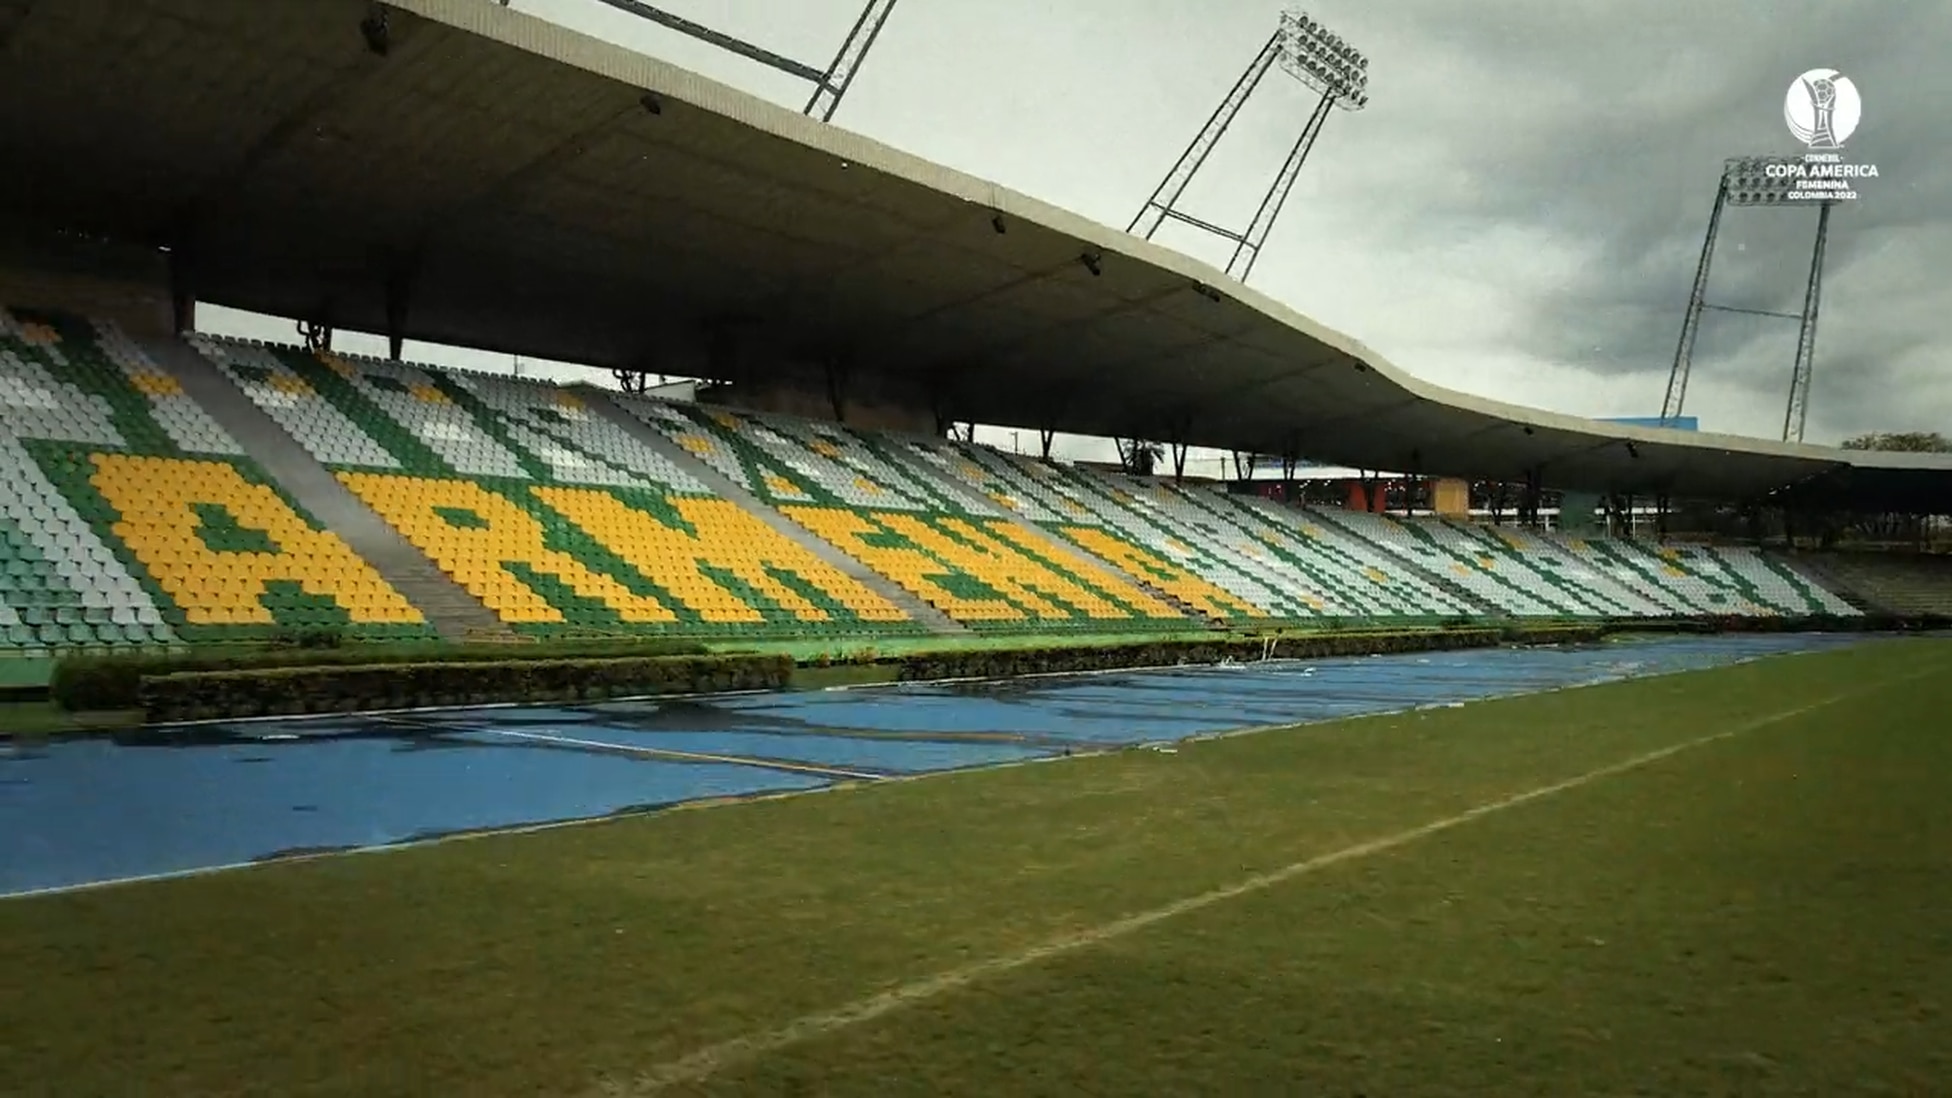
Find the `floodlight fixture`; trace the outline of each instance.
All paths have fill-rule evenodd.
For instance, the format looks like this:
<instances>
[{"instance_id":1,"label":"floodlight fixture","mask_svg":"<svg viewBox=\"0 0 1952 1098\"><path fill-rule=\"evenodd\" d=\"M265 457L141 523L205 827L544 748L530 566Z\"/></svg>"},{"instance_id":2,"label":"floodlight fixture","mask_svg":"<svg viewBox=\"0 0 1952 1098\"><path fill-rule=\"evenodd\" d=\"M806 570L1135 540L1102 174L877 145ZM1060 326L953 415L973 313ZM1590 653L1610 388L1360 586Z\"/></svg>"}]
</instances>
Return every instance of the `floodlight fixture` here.
<instances>
[{"instance_id":1,"label":"floodlight fixture","mask_svg":"<svg viewBox=\"0 0 1952 1098\"><path fill-rule=\"evenodd\" d=\"M1336 106L1350 111L1363 109L1368 103L1367 58L1311 16L1293 9L1281 13L1277 41L1277 62L1285 72L1326 97Z\"/></svg>"},{"instance_id":2,"label":"floodlight fixture","mask_svg":"<svg viewBox=\"0 0 1952 1098\"><path fill-rule=\"evenodd\" d=\"M1744 207L1806 206L1790 197L1797 189L1801 158L1788 156L1744 156L1730 158L1725 161L1723 182L1727 204Z\"/></svg>"},{"instance_id":3,"label":"floodlight fixture","mask_svg":"<svg viewBox=\"0 0 1952 1098\"><path fill-rule=\"evenodd\" d=\"M1128 232L1149 239L1168 218L1236 244L1225 273L1244 282L1251 271L1274 221L1278 218L1300 170L1334 106L1350 111L1362 110L1368 103L1368 59L1313 17L1296 9L1282 12L1276 29L1128 226ZM1320 95L1246 230L1235 231L1180 211L1178 204L1188 185L1264 77L1277 66Z\"/></svg>"}]
</instances>

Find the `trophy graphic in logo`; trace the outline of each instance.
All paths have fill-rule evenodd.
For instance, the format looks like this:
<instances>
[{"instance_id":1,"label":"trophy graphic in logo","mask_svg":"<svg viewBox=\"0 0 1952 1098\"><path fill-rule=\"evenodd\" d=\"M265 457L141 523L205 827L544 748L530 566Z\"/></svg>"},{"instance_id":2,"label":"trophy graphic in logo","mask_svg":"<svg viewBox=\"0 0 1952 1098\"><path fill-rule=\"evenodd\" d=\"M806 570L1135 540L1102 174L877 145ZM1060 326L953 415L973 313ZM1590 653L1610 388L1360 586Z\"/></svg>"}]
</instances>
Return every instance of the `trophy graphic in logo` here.
<instances>
[{"instance_id":1,"label":"trophy graphic in logo","mask_svg":"<svg viewBox=\"0 0 1952 1098\"><path fill-rule=\"evenodd\" d=\"M1790 131L1811 150L1838 150L1859 125L1862 108L1861 98L1852 80L1833 69L1813 69L1799 76L1790 86L1785 98L1784 117Z\"/></svg>"}]
</instances>

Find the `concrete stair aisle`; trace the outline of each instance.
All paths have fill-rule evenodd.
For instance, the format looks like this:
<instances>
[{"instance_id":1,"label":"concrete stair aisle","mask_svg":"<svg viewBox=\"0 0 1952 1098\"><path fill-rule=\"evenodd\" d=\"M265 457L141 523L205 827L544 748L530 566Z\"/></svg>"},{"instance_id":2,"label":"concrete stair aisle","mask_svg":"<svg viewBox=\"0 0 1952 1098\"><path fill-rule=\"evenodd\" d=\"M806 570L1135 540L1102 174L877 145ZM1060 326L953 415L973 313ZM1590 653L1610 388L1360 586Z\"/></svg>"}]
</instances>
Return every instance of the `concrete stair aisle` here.
<instances>
[{"instance_id":1,"label":"concrete stair aisle","mask_svg":"<svg viewBox=\"0 0 1952 1098\"><path fill-rule=\"evenodd\" d=\"M332 474L193 347L181 339L155 339L144 342L143 351L181 383L185 391L245 448L246 452L320 522L339 536L426 617L439 636L450 641L514 638L507 626L348 490Z\"/></svg>"},{"instance_id":2,"label":"concrete stair aisle","mask_svg":"<svg viewBox=\"0 0 1952 1098\"><path fill-rule=\"evenodd\" d=\"M1214 616L1173 594L1157 587L1149 581L1117 569L1109 564L1104 563L1114 574L1126 579L1141 587L1146 593L1165 602L1187 618L1216 627L1224 624L1225 620ZM1101 562L1099 558L1079 547L1060 540L1018 519L1018 525L1031 529L1033 533L1042 534L1045 542L1087 557L1095 562ZM1263 619L1247 619L1258 622Z\"/></svg>"},{"instance_id":3,"label":"concrete stair aisle","mask_svg":"<svg viewBox=\"0 0 1952 1098\"><path fill-rule=\"evenodd\" d=\"M968 633L963 625L786 517L710 466L672 443L612 401L606 391L589 386L578 386L588 407L619 425L636 441L670 460L721 497L749 512L769 527L888 600L933 633Z\"/></svg>"}]
</instances>

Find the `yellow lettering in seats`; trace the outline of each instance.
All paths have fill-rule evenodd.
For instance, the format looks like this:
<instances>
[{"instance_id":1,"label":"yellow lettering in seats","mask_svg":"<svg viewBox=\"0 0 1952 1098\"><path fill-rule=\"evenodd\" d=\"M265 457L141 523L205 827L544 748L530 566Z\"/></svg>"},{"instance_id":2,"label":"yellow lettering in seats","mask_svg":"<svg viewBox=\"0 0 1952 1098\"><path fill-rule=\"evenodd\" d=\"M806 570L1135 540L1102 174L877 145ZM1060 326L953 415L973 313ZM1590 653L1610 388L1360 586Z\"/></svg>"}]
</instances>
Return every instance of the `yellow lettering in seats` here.
<instances>
[{"instance_id":1,"label":"yellow lettering in seats","mask_svg":"<svg viewBox=\"0 0 1952 1098\"><path fill-rule=\"evenodd\" d=\"M277 619L260 602L268 583L287 580L311 595L331 598L355 623L422 622L424 617L334 533L314 528L269 487L248 481L230 463L103 453L93 455L92 484L120 517L114 531L192 624L272 625Z\"/></svg>"},{"instance_id":2,"label":"yellow lettering in seats","mask_svg":"<svg viewBox=\"0 0 1952 1098\"><path fill-rule=\"evenodd\" d=\"M888 532L858 513L837 509L790 505L779 508L787 517L847 554L955 619L962 621L1022 621L1025 614L1002 599L980 599L953 590L957 570L914 548L879 543Z\"/></svg>"},{"instance_id":3,"label":"yellow lettering in seats","mask_svg":"<svg viewBox=\"0 0 1952 1098\"><path fill-rule=\"evenodd\" d=\"M943 525L952 532L968 531L972 536L980 530L992 535L998 544L1017 547L1028 558L1045 558L1090 588L1110 596L1142 618L1184 619L1181 613L1103 567L1065 548L1059 543L1038 538L1019 524L1006 519L988 519L980 528L962 519L945 519ZM1029 562L1042 570L1043 566L1033 559Z\"/></svg>"},{"instance_id":4,"label":"yellow lettering in seats","mask_svg":"<svg viewBox=\"0 0 1952 1098\"><path fill-rule=\"evenodd\" d=\"M534 516L505 497L467 481L341 471L338 479L450 576L505 621L512 623L557 623L565 620L562 611L521 581L513 566L552 576L580 596L604 603L625 622L637 624L676 622L677 614L654 598L636 594L611 577L594 572L569 554L546 546L543 526Z\"/></svg>"},{"instance_id":5,"label":"yellow lettering in seats","mask_svg":"<svg viewBox=\"0 0 1952 1098\"><path fill-rule=\"evenodd\" d=\"M1140 547L1119 539L1100 529L1084 527L1065 527L1062 532L1086 551L1106 561L1139 580L1147 582L1209 615L1223 617L1235 616L1268 617L1271 613Z\"/></svg>"},{"instance_id":6,"label":"yellow lettering in seats","mask_svg":"<svg viewBox=\"0 0 1952 1098\"><path fill-rule=\"evenodd\" d=\"M610 492L587 488L537 487L533 493L709 622L764 622L763 611L744 602L705 573L705 566L731 574L801 621L828 621L834 616L773 575L774 570L790 573L866 621L907 621L907 615L880 596L729 500L677 497L669 502L697 534L663 524L655 516L630 506Z\"/></svg>"}]
</instances>

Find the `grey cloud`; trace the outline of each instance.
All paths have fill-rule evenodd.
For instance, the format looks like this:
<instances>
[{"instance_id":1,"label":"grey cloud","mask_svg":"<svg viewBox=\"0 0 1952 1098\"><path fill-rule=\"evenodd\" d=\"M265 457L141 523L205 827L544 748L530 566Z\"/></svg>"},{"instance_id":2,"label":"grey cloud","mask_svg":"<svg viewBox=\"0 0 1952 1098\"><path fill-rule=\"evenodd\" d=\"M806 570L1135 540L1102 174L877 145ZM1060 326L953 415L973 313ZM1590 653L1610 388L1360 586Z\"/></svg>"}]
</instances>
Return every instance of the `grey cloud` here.
<instances>
[{"instance_id":1,"label":"grey cloud","mask_svg":"<svg viewBox=\"0 0 1952 1098\"><path fill-rule=\"evenodd\" d=\"M1891 245L1890 235L1947 226L1943 200L1952 166L1952 129L1941 107L1952 87L1941 62L1952 47L1952 19L1924 4L1505 4L1464 7L1433 2L1375 11L1385 57L1430 58L1428 65L1377 64L1413 108L1382 107L1351 145L1425 144L1454 165L1452 184L1420 195L1414 178L1393 181L1398 201L1377 212L1350 196L1351 216L1381 215L1405 241L1519 221L1562 239L1591 242L1591 263L1526 302L1526 320L1512 333L1520 348L1547 360L1579 363L1595 372L1644 372L1654 401L1664 381L1722 156L1793 150L1779 110L1788 81L1804 68L1832 64L1851 74L1866 95L1866 118L1849 155L1879 164L1881 177L1860 187L1865 199L1833 216L1812 425L1857 430L1888 422L1915 422L1920 396L1884 383L1895 360L1944 340L1946 296L1925 252ZM1710 285L1710 299L1746 308L1799 310L1816 214L1757 210L1730 212ZM1755 401L1784 400L1795 325L1711 315L1696 357L1696 372L1732 380ZM1952 414L1943 379L1921 401L1928 416Z\"/></svg>"}]
</instances>

